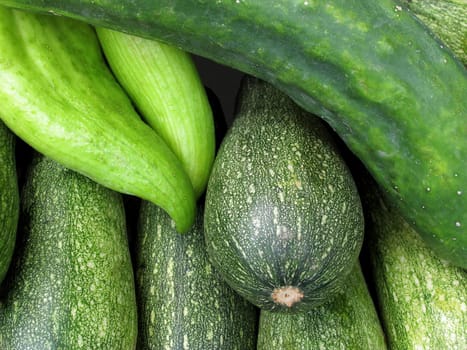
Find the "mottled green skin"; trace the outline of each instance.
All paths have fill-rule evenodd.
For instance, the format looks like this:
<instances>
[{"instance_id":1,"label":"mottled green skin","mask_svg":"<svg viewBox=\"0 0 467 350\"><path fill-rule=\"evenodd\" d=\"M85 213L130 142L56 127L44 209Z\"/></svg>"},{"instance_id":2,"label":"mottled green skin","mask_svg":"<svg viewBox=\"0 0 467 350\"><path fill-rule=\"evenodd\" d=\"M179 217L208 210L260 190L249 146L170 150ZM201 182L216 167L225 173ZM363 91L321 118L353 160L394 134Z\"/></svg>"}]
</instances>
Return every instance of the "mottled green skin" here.
<instances>
[{"instance_id":1,"label":"mottled green skin","mask_svg":"<svg viewBox=\"0 0 467 350\"><path fill-rule=\"evenodd\" d=\"M467 2L464 0L403 0L402 2L406 3L408 8L442 40L455 54L461 62L465 65L467 64Z\"/></svg>"},{"instance_id":2,"label":"mottled green skin","mask_svg":"<svg viewBox=\"0 0 467 350\"><path fill-rule=\"evenodd\" d=\"M213 263L231 286L241 295L260 308L271 310L290 311L305 310L325 302L338 292L356 260L361 246L363 234L363 216L359 197L351 175L324 124L319 118L310 116L285 95L268 83L249 77L242 82L238 105L238 113L218 152L207 188L205 214L205 234L208 252ZM289 307L273 301L272 294L274 289L293 285L302 291L303 299Z\"/></svg>"},{"instance_id":3,"label":"mottled green skin","mask_svg":"<svg viewBox=\"0 0 467 350\"><path fill-rule=\"evenodd\" d=\"M16 171L15 148L15 137L5 125L0 120L0 283L3 281L11 261L15 244L18 217L19 211L19 195L17 175Z\"/></svg>"},{"instance_id":4,"label":"mottled green skin","mask_svg":"<svg viewBox=\"0 0 467 350\"><path fill-rule=\"evenodd\" d=\"M194 220L195 200L192 185L180 162L161 138L146 124L142 121L134 109L131 102L106 66L93 28L87 24L67 18L34 14L0 7L0 98L2 105L0 117L12 131L35 149L66 166L89 177L99 183L112 189L147 199L164 208L174 219L180 232L188 230Z\"/></svg>"},{"instance_id":5,"label":"mottled green skin","mask_svg":"<svg viewBox=\"0 0 467 350\"><path fill-rule=\"evenodd\" d=\"M370 277L374 284L375 295L389 347L394 350L417 349L439 349L460 350L467 349L467 271L452 265L438 258L401 216L397 209L387 203L377 188L366 185L368 191L365 195L365 210L368 214L367 237L368 241L365 246L365 254L369 256Z\"/></svg>"},{"instance_id":6,"label":"mottled green skin","mask_svg":"<svg viewBox=\"0 0 467 350\"><path fill-rule=\"evenodd\" d=\"M214 158L215 148L214 119L205 90L191 56L187 53L171 45L98 27L96 31L107 61L121 84L128 93L145 120L151 125L170 147L181 162L191 181L197 198L204 193Z\"/></svg>"},{"instance_id":7,"label":"mottled green skin","mask_svg":"<svg viewBox=\"0 0 467 350\"><path fill-rule=\"evenodd\" d=\"M186 50L267 80L283 90L307 110L325 119L366 166L400 209L407 221L419 231L425 240L438 255L461 267L467 268L467 197L465 193L467 186L467 122L467 75L464 67L444 44L440 43L412 13L392 0L334 0L330 1L302 0L259 1L233 0L208 1L204 0L113 1L107 0L0 0L1 4L42 11L78 18L94 24L164 41Z\"/></svg>"},{"instance_id":8,"label":"mottled green skin","mask_svg":"<svg viewBox=\"0 0 467 350\"><path fill-rule=\"evenodd\" d=\"M177 234L174 228L173 221L160 209L148 202L143 202L140 214L136 254L137 292L139 307L139 327L138 348L159 350L180 349L217 350L221 349L238 350L252 350L256 348L258 312L256 308L238 295L226 284L208 260L203 233L203 210L200 206L195 224L189 232L183 235Z\"/></svg>"},{"instance_id":9,"label":"mottled green skin","mask_svg":"<svg viewBox=\"0 0 467 350\"><path fill-rule=\"evenodd\" d=\"M122 200L119 194L101 186L85 177L63 167L48 158L36 155L27 175L27 180L22 190L20 222L19 226L20 248L15 256L13 272L8 280L8 294L0 308L0 348L5 350L22 349L53 349L57 350L82 349L135 349L137 326L136 302L132 268L127 241Z\"/></svg>"},{"instance_id":10,"label":"mottled green skin","mask_svg":"<svg viewBox=\"0 0 467 350\"><path fill-rule=\"evenodd\" d=\"M261 311L257 350L295 350L340 349L377 350L386 350L384 334L374 305L358 262L348 278L344 292L340 294L332 301L306 313L290 314L277 313L265 311Z\"/></svg>"}]
</instances>

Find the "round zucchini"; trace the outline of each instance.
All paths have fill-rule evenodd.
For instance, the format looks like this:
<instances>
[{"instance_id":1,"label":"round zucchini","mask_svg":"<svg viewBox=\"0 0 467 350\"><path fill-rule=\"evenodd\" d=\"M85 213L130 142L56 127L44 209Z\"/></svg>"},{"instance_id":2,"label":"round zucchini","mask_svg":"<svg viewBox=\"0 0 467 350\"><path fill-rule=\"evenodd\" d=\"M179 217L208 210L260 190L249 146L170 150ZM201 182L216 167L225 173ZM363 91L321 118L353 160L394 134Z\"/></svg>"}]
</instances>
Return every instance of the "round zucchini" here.
<instances>
[{"instance_id":1,"label":"round zucchini","mask_svg":"<svg viewBox=\"0 0 467 350\"><path fill-rule=\"evenodd\" d=\"M205 215L205 236L208 252L213 263L233 289L252 303L263 309L295 311L314 307L327 301L338 292L356 260L361 247L363 234L363 217L360 200L353 179L330 134L320 119L311 117L285 95L268 83L251 77L246 77L240 91L237 116L220 147L207 188Z\"/></svg>"}]
</instances>

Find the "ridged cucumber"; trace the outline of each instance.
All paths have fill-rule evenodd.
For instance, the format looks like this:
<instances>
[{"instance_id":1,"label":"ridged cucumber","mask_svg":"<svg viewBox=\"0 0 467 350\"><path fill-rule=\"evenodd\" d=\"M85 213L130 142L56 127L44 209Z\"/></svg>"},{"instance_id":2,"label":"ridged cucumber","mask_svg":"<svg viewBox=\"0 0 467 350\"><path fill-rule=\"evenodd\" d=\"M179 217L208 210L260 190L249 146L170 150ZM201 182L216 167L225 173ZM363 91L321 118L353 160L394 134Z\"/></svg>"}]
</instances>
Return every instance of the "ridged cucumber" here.
<instances>
[{"instance_id":1,"label":"ridged cucumber","mask_svg":"<svg viewBox=\"0 0 467 350\"><path fill-rule=\"evenodd\" d=\"M368 215L367 233L364 253L368 256L370 275L369 280L373 281L373 286L380 315L390 348L395 350L416 349L439 349L460 350L467 349L467 272L440 259L429 249L419 236L402 217L398 209L387 202L383 193L374 183L366 182L363 192L365 211Z\"/></svg>"},{"instance_id":2,"label":"ridged cucumber","mask_svg":"<svg viewBox=\"0 0 467 350\"><path fill-rule=\"evenodd\" d=\"M268 81L284 91L305 109L325 119L365 165L399 208L406 220L420 232L424 239L439 256L467 269L467 195L457 195L467 187L467 124L464 119L467 114L467 70L447 46L443 43L400 2L389 0L343 0L321 1L292 0L268 1L249 1L123 0L114 2L99 0L0 0L1 4L74 17L93 24L159 40Z\"/></svg>"},{"instance_id":3,"label":"ridged cucumber","mask_svg":"<svg viewBox=\"0 0 467 350\"><path fill-rule=\"evenodd\" d=\"M19 194L16 168L15 147L15 137L0 119L0 283L3 281L10 264L14 249L19 211Z\"/></svg>"},{"instance_id":4,"label":"ridged cucumber","mask_svg":"<svg viewBox=\"0 0 467 350\"><path fill-rule=\"evenodd\" d=\"M332 301L305 313L291 314L276 313L267 311L261 311L257 350L292 350L339 349L386 350L385 337L373 301L370 295L359 263L358 262L348 277L345 290Z\"/></svg>"},{"instance_id":5,"label":"ridged cucumber","mask_svg":"<svg viewBox=\"0 0 467 350\"><path fill-rule=\"evenodd\" d=\"M214 158L215 142L213 116L205 90L193 61L189 54L173 46L119 32L97 27L96 29L100 43L103 48L106 59L120 83L128 93L145 120L151 125L170 147L183 164L185 170L190 177L197 199L204 193Z\"/></svg>"},{"instance_id":6,"label":"ridged cucumber","mask_svg":"<svg viewBox=\"0 0 467 350\"><path fill-rule=\"evenodd\" d=\"M195 201L192 185L180 162L161 138L139 118L130 101L105 64L95 32L91 26L68 18L34 14L0 7L0 99L2 103L0 117L13 132L37 150L69 168L79 172L112 189L144 198L161 206L173 217L180 231L187 231L194 221Z\"/></svg>"},{"instance_id":7,"label":"ridged cucumber","mask_svg":"<svg viewBox=\"0 0 467 350\"><path fill-rule=\"evenodd\" d=\"M146 201L142 205L139 220L139 227L136 245L137 291L139 307L139 330L138 347L142 349L155 349L242 350L255 349L256 343L258 312L256 308L234 292L224 281L208 260L203 233L203 209L200 203L197 219L191 230L184 235L176 234L173 222L161 209Z\"/></svg>"},{"instance_id":8,"label":"ridged cucumber","mask_svg":"<svg viewBox=\"0 0 467 350\"><path fill-rule=\"evenodd\" d=\"M354 181L327 128L319 118L310 116L285 95L269 83L247 76L241 84L238 103L238 113L217 154L207 189L204 220L206 245L211 261L233 289L258 307L271 310L294 311L309 309L327 301L339 291L358 257L363 237L363 217L361 205Z\"/></svg>"},{"instance_id":9,"label":"ridged cucumber","mask_svg":"<svg viewBox=\"0 0 467 350\"><path fill-rule=\"evenodd\" d=\"M5 350L28 349L55 349L59 350L80 349L135 349L137 329L136 301L132 266L126 237L124 212L120 194L113 192L41 155L36 154L26 176L26 181L22 189L18 247L7 283L8 294L0 308L0 348Z\"/></svg>"}]
</instances>

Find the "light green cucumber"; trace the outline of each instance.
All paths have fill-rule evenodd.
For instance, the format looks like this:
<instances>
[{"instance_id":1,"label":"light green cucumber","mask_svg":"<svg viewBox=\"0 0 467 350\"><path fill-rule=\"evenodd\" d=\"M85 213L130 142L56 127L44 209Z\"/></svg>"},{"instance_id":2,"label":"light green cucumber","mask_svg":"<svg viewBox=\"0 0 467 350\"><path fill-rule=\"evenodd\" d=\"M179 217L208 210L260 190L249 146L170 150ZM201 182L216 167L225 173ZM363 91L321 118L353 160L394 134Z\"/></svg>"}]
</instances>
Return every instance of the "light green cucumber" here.
<instances>
[{"instance_id":1,"label":"light green cucumber","mask_svg":"<svg viewBox=\"0 0 467 350\"><path fill-rule=\"evenodd\" d=\"M167 44L97 27L96 30L106 58L112 70L120 83L128 93L145 120L153 127L169 146L182 163L191 180L197 198L204 192L214 158L215 142L213 116L205 90L191 56L186 52Z\"/></svg>"},{"instance_id":2,"label":"light green cucumber","mask_svg":"<svg viewBox=\"0 0 467 350\"><path fill-rule=\"evenodd\" d=\"M0 350L30 349L39 350L105 349L120 350L130 350L135 348L137 333L136 301L132 267L128 248L122 199L119 194L99 185L91 180L62 166L46 157L36 154L26 176L26 181L22 189L18 247L7 283L8 294L0 307Z\"/></svg>"},{"instance_id":3,"label":"light green cucumber","mask_svg":"<svg viewBox=\"0 0 467 350\"><path fill-rule=\"evenodd\" d=\"M159 208L145 201L141 208L136 246L137 291L139 310L139 326L138 349L154 349L243 350L255 350L256 342L258 312L256 308L238 295L229 287L209 261L205 245L203 231L203 209L200 203L197 219L191 230L184 235L177 235L172 220Z\"/></svg>"},{"instance_id":4,"label":"light green cucumber","mask_svg":"<svg viewBox=\"0 0 467 350\"><path fill-rule=\"evenodd\" d=\"M15 137L0 119L0 283L3 281L11 261L15 245L19 208L19 194L16 168L15 149Z\"/></svg>"},{"instance_id":5,"label":"light green cucumber","mask_svg":"<svg viewBox=\"0 0 467 350\"><path fill-rule=\"evenodd\" d=\"M347 279L345 290L332 301L305 313L289 314L261 311L257 350L296 350L335 349L382 350L386 349L385 338L373 301L370 295L359 263L357 263Z\"/></svg>"},{"instance_id":6,"label":"light green cucumber","mask_svg":"<svg viewBox=\"0 0 467 350\"><path fill-rule=\"evenodd\" d=\"M112 189L147 199L159 205L173 217L180 232L188 230L194 220L195 200L192 185L180 162L163 140L148 126L142 121L134 109L131 102L105 64L95 32L91 26L68 18L34 14L0 7L0 99L2 103L0 117L12 131L35 149L66 166L89 177L95 181Z\"/></svg>"}]
</instances>

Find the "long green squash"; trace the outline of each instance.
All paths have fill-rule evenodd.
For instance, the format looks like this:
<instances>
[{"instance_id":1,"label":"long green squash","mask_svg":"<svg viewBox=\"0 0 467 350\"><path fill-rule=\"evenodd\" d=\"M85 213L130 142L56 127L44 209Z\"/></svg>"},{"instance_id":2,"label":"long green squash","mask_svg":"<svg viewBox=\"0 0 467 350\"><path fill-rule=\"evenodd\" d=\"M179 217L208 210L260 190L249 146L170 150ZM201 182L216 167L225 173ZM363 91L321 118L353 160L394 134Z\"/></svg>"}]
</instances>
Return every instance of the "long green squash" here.
<instances>
[{"instance_id":1,"label":"long green squash","mask_svg":"<svg viewBox=\"0 0 467 350\"><path fill-rule=\"evenodd\" d=\"M367 219L367 230L364 254L368 256L371 287L375 292L376 302L390 348L395 350L416 349L440 349L461 350L467 348L467 271L452 265L438 258L433 253L402 217L397 208L387 202L383 192L371 181L365 181L362 187L362 191Z\"/></svg>"},{"instance_id":2,"label":"long green squash","mask_svg":"<svg viewBox=\"0 0 467 350\"><path fill-rule=\"evenodd\" d=\"M161 138L147 125L140 118L134 109L131 102L105 64L97 38L92 27L84 23L67 18L34 14L0 7L0 98L2 105L0 117L13 132L37 150L68 167L83 174L112 189L144 198L161 206L173 217L180 231L187 231L194 221L195 201L192 185L180 162Z\"/></svg>"},{"instance_id":3,"label":"long green squash","mask_svg":"<svg viewBox=\"0 0 467 350\"><path fill-rule=\"evenodd\" d=\"M301 106L328 121L348 146L363 162L410 223L420 232L427 243L442 257L467 269L467 196L457 194L467 188L467 93L467 75L464 67L446 46L437 39L403 4L389 0L281 0L272 2L260 0L211 1L199 0L123 0L117 1L95 0L0 0L1 4L78 18L93 24L163 41L271 82L291 96Z\"/></svg>"},{"instance_id":4,"label":"long green squash","mask_svg":"<svg viewBox=\"0 0 467 350\"><path fill-rule=\"evenodd\" d=\"M129 350L135 348L137 332L136 300L132 268L126 234L122 198L119 194L99 185L87 178L64 167L37 153L26 175L26 181L22 189L19 231L19 245L7 285L8 294L0 308L0 348L5 350L22 349L54 349L58 350L81 349L113 349Z\"/></svg>"},{"instance_id":5,"label":"long green squash","mask_svg":"<svg viewBox=\"0 0 467 350\"><path fill-rule=\"evenodd\" d=\"M287 314L265 311L261 311L258 338L257 350L297 350L336 349L386 350L385 337L374 304L369 292L359 263L357 263L347 279L345 290L331 301L308 312L293 314Z\"/></svg>"},{"instance_id":6,"label":"long green squash","mask_svg":"<svg viewBox=\"0 0 467 350\"><path fill-rule=\"evenodd\" d=\"M144 200L141 207L136 247L136 282L139 311L139 325L138 348L145 349L179 349L218 350L222 349L235 350L256 350L256 339L258 316L258 310L232 290L213 267L209 261L205 245L203 231L203 210L201 203L196 220L191 230L184 235L177 235L171 219L159 208Z\"/></svg>"},{"instance_id":7,"label":"long green squash","mask_svg":"<svg viewBox=\"0 0 467 350\"><path fill-rule=\"evenodd\" d=\"M15 245L17 225L19 212L19 194L16 168L15 149L15 137L7 127L0 120L0 283L3 281L11 261Z\"/></svg>"},{"instance_id":8,"label":"long green squash","mask_svg":"<svg viewBox=\"0 0 467 350\"><path fill-rule=\"evenodd\" d=\"M215 145L215 140L213 116L207 96L197 70L189 54L175 47L158 42L98 27L97 31L98 37L106 58L118 80L129 94L143 117L157 132L171 148L174 153L181 161L191 180L197 199L204 192L214 159Z\"/></svg>"}]
</instances>

